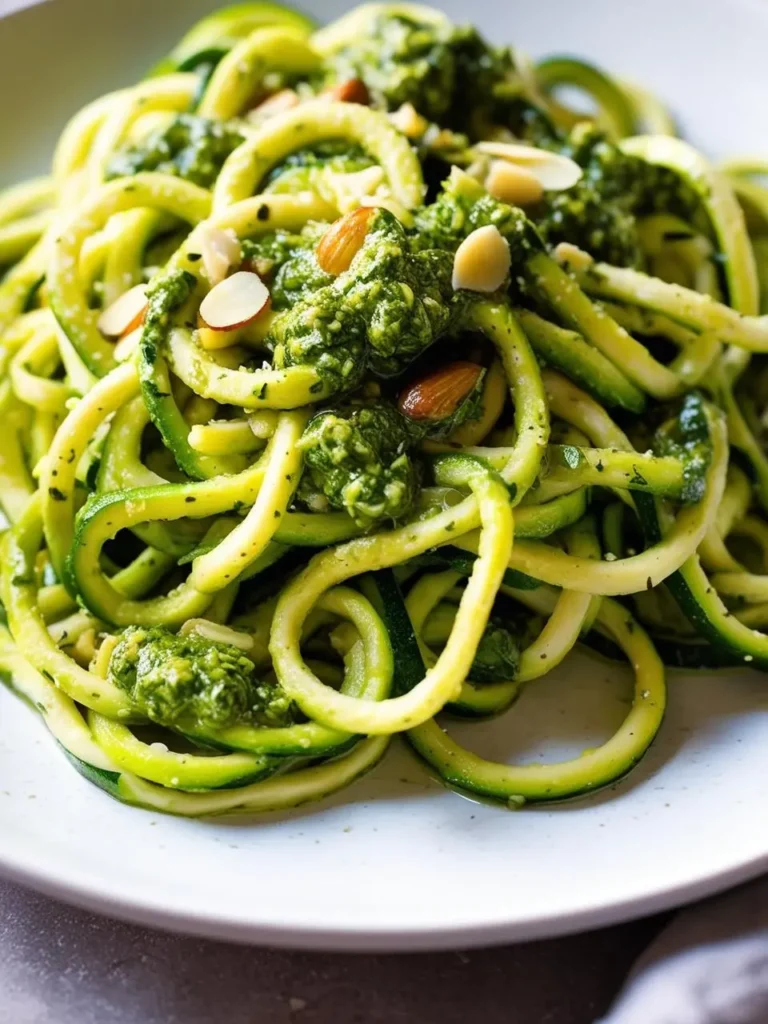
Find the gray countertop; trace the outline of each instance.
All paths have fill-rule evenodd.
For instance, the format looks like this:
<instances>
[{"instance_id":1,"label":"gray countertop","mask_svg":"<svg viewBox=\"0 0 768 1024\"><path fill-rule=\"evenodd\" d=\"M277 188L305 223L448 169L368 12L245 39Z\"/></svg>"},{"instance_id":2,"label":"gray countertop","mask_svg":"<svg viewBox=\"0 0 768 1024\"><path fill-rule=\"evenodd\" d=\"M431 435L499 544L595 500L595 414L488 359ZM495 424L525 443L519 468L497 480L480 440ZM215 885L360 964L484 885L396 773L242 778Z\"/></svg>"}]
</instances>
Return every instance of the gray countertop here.
<instances>
[{"instance_id":1,"label":"gray countertop","mask_svg":"<svg viewBox=\"0 0 768 1024\"><path fill-rule=\"evenodd\" d=\"M590 1024L606 1010L635 957L660 927L660 917L576 936L488 950L394 956L313 954L251 948L172 935L114 921L71 908L11 884L0 881L0 1024L221 1024L406 1024L457 1024L472 1020L493 1024Z\"/></svg>"}]
</instances>

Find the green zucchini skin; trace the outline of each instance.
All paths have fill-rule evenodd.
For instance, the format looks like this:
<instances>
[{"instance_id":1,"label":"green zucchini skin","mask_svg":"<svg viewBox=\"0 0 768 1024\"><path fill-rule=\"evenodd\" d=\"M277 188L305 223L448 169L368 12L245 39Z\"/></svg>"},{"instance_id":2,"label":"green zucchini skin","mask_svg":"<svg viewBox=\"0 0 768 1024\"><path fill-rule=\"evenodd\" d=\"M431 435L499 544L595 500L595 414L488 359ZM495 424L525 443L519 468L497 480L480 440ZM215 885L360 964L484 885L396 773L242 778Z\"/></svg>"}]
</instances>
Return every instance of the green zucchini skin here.
<instances>
[{"instance_id":1,"label":"green zucchini skin","mask_svg":"<svg viewBox=\"0 0 768 1024\"><path fill-rule=\"evenodd\" d=\"M466 793L497 801L513 808L527 802L551 802L594 793L597 789L618 782L636 765L653 741L663 718L666 697L663 681L654 693L647 692L647 703L636 722L642 735L635 737L636 728L627 735L632 738L625 755L616 757L595 776L586 771L567 782L557 781L558 764L542 766L541 778L535 777L519 788L525 792L511 792L503 782L496 783L490 772L476 772L474 765L480 760L451 742L447 755L441 748L442 731L434 720L408 732L407 738L414 750L440 777L445 784ZM420 650L397 583L391 571L375 574L381 601L381 614L389 632L397 667L396 684L401 691L416 684L423 677L424 667ZM625 614L617 602L610 602L613 625ZM480 761L481 765L504 774L505 766ZM633 622L630 634L640 629ZM552 778L547 778L547 770L551 771ZM641 698L646 700L646 690Z\"/></svg>"},{"instance_id":2,"label":"green zucchini skin","mask_svg":"<svg viewBox=\"0 0 768 1024\"><path fill-rule=\"evenodd\" d=\"M548 93L560 86L567 86L581 89L594 99L599 106L603 121L614 137L620 139L633 133L637 127L635 107L620 85L597 68L583 61L569 56L553 55L536 63L535 73L538 85ZM573 114L573 124L578 122L580 115Z\"/></svg>"},{"instance_id":3,"label":"green zucchini skin","mask_svg":"<svg viewBox=\"0 0 768 1024\"><path fill-rule=\"evenodd\" d=\"M690 671L710 671L744 666L743 659L725 650L711 644L679 641L650 634L656 649L667 667ZM615 643L594 629L583 641L584 645L602 657L612 661L625 663L625 659L621 650Z\"/></svg>"},{"instance_id":4,"label":"green zucchini skin","mask_svg":"<svg viewBox=\"0 0 768 1024\"><path fill-rule=\"evenodd\" d=\"M698 556L694 555L676 572L665 581L666 586L698 634L721 652L727 663L768 670L768 637L739 623L722 602L701 568ZM654 498L649 494L636 494L637 512L648 543L658 543L662 536Z\"/></svg>"},{"instance_id":5,"label":"green zucchini skin","mask_svg":"<svg viewBox=\"0 0 768 1024\"><path fill-rule=\"evenodd\" d=\"M236 43L259 27L276 26L289 27L308 34L313 31L316 22L302 13L265 0L255 2L245 2L225 6L197 22L181 40L168 56L158 63L149 74L153 77L174 72L196 71L206 66L212 70Z\"/></svg>"},{"instance_id":6,"label":"green zucchini skin","mask_svg":"<svg viewBox=\"0 0 768 1024\"><path fill-rule=\"evenodd\" d=\"M520 309L515 312L537 355L546 363L563 372L608 407L618 407L634 413L643 413L647 404L646 396L608 359L598 350L586 342L579 333L557 326L527 310Z\"/></svg>"},{"instance_id":7,"label":"green zucchini skin","mask_svg":"<svg viewBox=\"0 0 768 1024\"><path fill-rule=\"evenodd\" d=\"M67 759L84 779L101 789L111 797L122 800L119 785L121 773L109 771L95 766L79 758L60 743L60 748Z\"/></svg>"}]
</instances>

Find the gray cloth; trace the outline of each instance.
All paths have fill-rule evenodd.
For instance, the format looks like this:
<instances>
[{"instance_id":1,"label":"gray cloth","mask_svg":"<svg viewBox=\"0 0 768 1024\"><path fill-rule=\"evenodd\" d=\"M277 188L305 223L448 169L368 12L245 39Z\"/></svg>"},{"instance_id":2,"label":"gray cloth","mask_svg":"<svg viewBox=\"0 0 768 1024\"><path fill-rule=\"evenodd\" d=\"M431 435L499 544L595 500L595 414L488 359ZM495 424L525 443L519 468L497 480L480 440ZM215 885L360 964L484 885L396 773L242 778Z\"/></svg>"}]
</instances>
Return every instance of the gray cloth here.
<instances>
[{"instance_id":1,"label":"gray cloth","mask_svg":"<svg viewBox=\"0 0 768 1024\"><path fill-rule=\"evenodd\" d=\"M768 877L682 911L642 955L612 1012L604 1019L603 1024L768 1024Z\"/></svg>"}]
</instances>

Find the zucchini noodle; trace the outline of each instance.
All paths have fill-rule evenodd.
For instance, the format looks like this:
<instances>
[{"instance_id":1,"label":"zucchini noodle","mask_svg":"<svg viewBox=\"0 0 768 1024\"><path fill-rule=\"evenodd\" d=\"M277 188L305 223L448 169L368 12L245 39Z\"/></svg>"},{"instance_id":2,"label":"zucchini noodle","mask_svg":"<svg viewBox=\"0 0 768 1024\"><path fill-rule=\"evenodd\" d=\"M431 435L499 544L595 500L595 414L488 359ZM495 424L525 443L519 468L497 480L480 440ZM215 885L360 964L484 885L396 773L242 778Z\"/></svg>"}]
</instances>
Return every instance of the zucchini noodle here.
<instances>
[{"instance_id":1,"label":"zucchini noodle","mask_svg":"<svg viewBox=\"0 0 768 1024\"><path fill-rule=\"evenodd\" d=\"M419 4L366 3L325 28L273 3L249 2L218 10L198 23L142 82L94 100L64 127L48 174L0 191L0 407L7 430L0 455L0 595L8 624L0 626L0 668L10 687L38 711L73 767L116 799L145 808L189 816L287 809L335 793L375 767L398 732L448 787L511 807L584 795L620 779L642 758L661 726L667 699L664 666L768 668L768 161L749 157L717 167L675 135L674 121L656 96L573 57L549 57L536 64ZM631 707L613 737L570 761L516 765L493 762L459 745L443 728L442 712L469 720L526 713L519 695L568 659L576 646L631 663L636 682ZM588 108L565 105L575 90Z\"/></svg>"}]
</instances>

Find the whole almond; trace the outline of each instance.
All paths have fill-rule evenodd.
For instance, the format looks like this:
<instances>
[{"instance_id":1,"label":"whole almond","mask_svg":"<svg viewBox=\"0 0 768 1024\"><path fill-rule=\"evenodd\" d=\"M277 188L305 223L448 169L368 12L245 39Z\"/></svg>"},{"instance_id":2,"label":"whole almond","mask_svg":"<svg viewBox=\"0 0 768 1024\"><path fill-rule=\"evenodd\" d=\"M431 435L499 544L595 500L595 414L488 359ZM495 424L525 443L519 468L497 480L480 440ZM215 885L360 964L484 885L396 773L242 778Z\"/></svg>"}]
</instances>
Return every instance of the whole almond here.
<instances>
[{"instance_id":1,"label":"whole almond","mask_svg":"<svg viewBox=\"0 0 768 1024\"><path fill-rule=\"evenodd\" d=\"M361 248L368 230L369 223L375 212L373 208L359 207L335 221L324 234L316 248L316 257L319 265L326 273L336 276L349 269L352 261Z\"/></svg>"},{"instance_id":2,"label":"whole almond","mask_svg":"<svg viewBox=\"0 0 768 1024\"><path fill-rule=\"evenodd\" d=\"M369 105L370 101L370 95L367 87L363 81L358 78L354 78L338 83L327 91L329 98L339 102L356 103L362 105Z\"/></svg>"},{"instance_id":3,"label":"whole almond","mask_svg":"<svg viewBox=\"0 0 768 1024\"><path fill-rule=\"evenodd\" d=\"M483 369L480 365L466 361L455 361L409 384L399 396L398 406L401 413L413 420L440 421L454 414L476 385Z\"/></svg>"}]
</instances>

